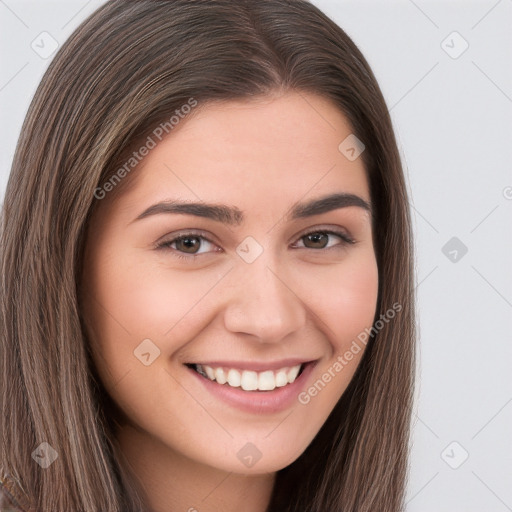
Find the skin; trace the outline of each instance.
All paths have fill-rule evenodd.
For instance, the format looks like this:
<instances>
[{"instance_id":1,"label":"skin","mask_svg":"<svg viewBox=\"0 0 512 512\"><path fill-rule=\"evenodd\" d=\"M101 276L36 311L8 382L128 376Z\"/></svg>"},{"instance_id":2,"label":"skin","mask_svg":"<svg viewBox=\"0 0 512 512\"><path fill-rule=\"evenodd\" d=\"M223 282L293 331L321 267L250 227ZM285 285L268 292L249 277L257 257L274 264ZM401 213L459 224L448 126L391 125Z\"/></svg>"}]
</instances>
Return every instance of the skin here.
<instances>
[{"instance_id":1,"label":"skin","mask_svg":"<svg viewBox=\"0 0 512 512\"><path fill-rule=\"evenodd\" d=\"M142 484L153 511L229 511L265 512L277 472L297 459L314 438L349 383L365 350L361 350L306 406L296 400L290 408L275 413L253 414L227 405L208 392L183 363L224 359L239 361L262 360L273 361L296 356L319 360L303 389L310 387L346 352L359 333L372 325L376 309L378 278L370 215L363 208L351 206L292 221L285 217L292 205L336 192L356 194L370 203L369 186L361 157L350 162L337 147L352 131L346 119L332 103L315 95L291 92L255 100L201 105L148 154L129 178L133 183L114 200L103 199L90 224L86 245L83 287L84 314L98 372L105 388L126 416L116 436L123 452ZM167 198L235 206L244 213L245 221L237 227L187 214L160 214L133 221L148 207ZM203 231L209 240L197 239L199 255L193 260L180 243L164 249L155 249L156 242L170 241L190 229ZM327 249L309 242L304 233L337 228L357 241L348 245L335 235L329 235ZM245 262L235 249L249 235L263 247L263 253L252 263ZM148 367L133 355L142 340L150 338L161 353ZM249 441L263 454L260 460L250 468L241 463L236 453ZM190 259L178 259L179 250Z\"/></svg>"}]
</instances>

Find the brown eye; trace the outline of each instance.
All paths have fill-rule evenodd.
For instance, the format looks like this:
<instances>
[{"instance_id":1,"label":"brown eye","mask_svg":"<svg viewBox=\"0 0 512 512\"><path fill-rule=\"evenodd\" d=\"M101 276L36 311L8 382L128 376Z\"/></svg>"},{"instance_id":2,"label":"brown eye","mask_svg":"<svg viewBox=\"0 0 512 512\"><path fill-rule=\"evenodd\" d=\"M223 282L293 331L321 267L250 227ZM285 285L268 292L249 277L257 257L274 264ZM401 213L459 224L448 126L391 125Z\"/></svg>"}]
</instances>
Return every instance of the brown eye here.
<instances>
[{"instance_id":1,"label":"brown eye","mask_svg":"<svg viewBox=\"0 0 512 512\"><path fill-rule=\"evenodd\" d=\"M319 232L317 233L311 233L302 237L304 241L304 245L309 248L325 248L327 245L329 239L328 235L324 233Z\"/></svg>"},{"instance_id":2,"label":"brown eye","mask_svg":"<svg viewBox=\"0 0 512 512\"><path fill-rule=\"evenodd\" d=\"M205 235L193 233L183 233L167 241L157 244L156 248L159 250L165 250L178 257L188 258L187 257L193 258L209 252L216 252L218 249L215 244L208 239Z\"/></svg>"},{"instance_id":3,"label":"brown eye","mask_svg":"<svg viewBox=\"0 0 512 512\"><path fill-rule=\"evenodd\" d=\"M177 250L191 254L195 254L200 246L201 244L201 237L197 236L184 236L186 237L179 238L175 240L176 248Z\"/></svg>"},{"instance_id":4,"label":"brown eye","mask_svg":"<svg viewBox=\"0 0 512 512\"><path fill-rule=\"evenodd\" d=\"M304 235L299 239L302 243L301 247L311 249L329 249L337 247L341 248L349 244L353 244L356 242L346 234L342 232L332 231L313 231Z\"/></svg>"}]
</instances>

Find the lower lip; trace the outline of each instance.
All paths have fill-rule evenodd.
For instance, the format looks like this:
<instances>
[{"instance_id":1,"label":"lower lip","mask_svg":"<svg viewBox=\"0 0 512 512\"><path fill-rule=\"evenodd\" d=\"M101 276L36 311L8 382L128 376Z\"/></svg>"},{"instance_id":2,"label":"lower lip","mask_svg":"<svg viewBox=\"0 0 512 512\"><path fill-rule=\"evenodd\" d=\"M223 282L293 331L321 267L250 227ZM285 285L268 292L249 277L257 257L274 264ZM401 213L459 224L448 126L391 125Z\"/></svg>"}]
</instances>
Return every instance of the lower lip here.
<instances>
[{"instance_id":1,"label":"lower lip","mask_svg":"<svg viewBox=\"0 0 512 512\"><path fill-rule=\"evenodd\" d=\"M205 387L209 392L224 402L244 411L256 414L267 413L274 413L285 410L295 403L299 394L305 386L308 378L317 362L313 361L306 364L301 374L296 378L294 382L285 386L277 388L271 391L245 391L240 388L232 387L226 384L222 385L203 376L191 368L187 368Z\"/></svg>"}]
</instances>

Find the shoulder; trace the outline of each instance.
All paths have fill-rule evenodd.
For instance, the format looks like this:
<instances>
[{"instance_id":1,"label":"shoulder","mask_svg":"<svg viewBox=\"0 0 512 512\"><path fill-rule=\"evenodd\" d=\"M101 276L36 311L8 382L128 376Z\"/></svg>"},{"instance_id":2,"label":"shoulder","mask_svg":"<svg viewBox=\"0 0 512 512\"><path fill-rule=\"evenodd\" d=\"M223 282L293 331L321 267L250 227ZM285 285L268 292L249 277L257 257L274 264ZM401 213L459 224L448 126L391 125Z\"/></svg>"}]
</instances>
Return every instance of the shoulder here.
<instances>
[{"instance_id":1,"label":"shoulder","mask_svg":"<svg viewBox=\"0 0 512 512\"><path fill-rule=\"evenodd\" d=\"M31 509L26 495L24 495L14 479L2 472L0 472L0 512L30 512L34 509Z\"/></svg>"}]
</instances>

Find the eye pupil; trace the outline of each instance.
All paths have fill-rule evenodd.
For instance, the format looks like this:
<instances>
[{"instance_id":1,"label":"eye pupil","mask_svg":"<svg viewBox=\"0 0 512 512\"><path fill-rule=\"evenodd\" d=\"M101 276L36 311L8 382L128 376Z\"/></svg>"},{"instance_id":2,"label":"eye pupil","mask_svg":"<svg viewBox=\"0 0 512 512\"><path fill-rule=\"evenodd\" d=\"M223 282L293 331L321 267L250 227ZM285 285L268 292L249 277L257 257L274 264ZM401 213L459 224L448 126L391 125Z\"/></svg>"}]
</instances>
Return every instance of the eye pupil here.
<instances>
[{"instance_id":1,"label":"eye pupil","mask_svg":"<svg viewBox=\"0 0 512 512\"><path fill-rule=\"evenodd\" d=\"M178 239L176 243L178 250L190 253L195 253L198 248L200 244L199 237L195 236L189 236Z\"/></svg>"},{"instance_id":2,"label":"eye pupil","mask_svg":"<svg viewBox=\"0 0 512 512\"><path fill-rule=\"evenodd\" d=\"M324 248L326 245L328 241L328 237L329 236L324 233L312 233L305 236L306 240L310 241L314 244L321 244L318 246L319 245L314 245L313 248Z\"/></svg>"}]
</instances>

